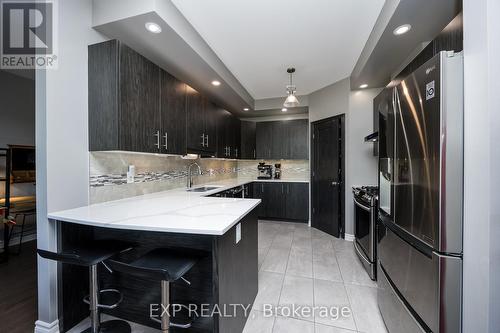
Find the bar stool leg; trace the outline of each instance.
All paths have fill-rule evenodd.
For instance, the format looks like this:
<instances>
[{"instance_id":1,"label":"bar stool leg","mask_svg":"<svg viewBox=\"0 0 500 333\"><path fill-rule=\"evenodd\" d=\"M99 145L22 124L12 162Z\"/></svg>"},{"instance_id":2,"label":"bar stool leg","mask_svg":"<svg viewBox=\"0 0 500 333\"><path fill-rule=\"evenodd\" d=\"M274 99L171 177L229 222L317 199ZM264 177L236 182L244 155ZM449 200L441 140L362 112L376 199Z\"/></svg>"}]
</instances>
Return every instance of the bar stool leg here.
<instances>
[{"instance_id":1,"label":"bar stool leg","mask_svg":"<svg viewBox=\"0 0 500 333\"><path fill-rule=\"evenodd\" d=\"M91 325L91 333L99 333L100 329L100 315L98 306L99 302L99 292L97 270L97 265L91 265L90 268L90 275L89 282L90 280L89 297L90 305L89 305Z\"/></svg>"},{"instance_id":2,"label":"bar stool leg","mask_svg":"<svg viewBox=\"0 0 500 333\"><path fill-rule=\"evenodd\" d=\"M81 333L131 333L131 326L125 320L109 320L102 323L101 324L100 307L104 305L99 304L100 293L98 276L97 271L97 265L91 265L89 268L89 298L90 322L90 327Z\"/></svg>"},{"instance_id":3,"label":"bar stool leg","mask_svg":"<svg viewBox=\"0 0 500 333\"><path fill-rule=\"evenodd\" d=\"M168 333L170 325L170 317L168 311L164 311L164 309L168 309L170 300L169 299L169 282L165 280L161 280L161 302L162 306L161 315L161 327L162 333Z\"/></svg>"}]
</instances>

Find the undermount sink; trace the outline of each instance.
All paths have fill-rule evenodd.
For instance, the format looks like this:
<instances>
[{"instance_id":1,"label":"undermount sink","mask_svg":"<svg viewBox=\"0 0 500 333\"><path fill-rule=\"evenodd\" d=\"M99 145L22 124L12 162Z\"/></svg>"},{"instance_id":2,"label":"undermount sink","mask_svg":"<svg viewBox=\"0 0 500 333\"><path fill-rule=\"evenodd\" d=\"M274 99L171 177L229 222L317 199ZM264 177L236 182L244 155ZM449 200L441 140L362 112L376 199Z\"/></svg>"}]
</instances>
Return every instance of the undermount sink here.
<instances>
[{"instance_id":1,"label":"undermount sink","mask_svg":"<svg viewBox=\"0 0 500 333\"><path fill-rule=\"evenodd\" d=\"M188 192L205 192L217 189L221 187L222 186L203 186L195 188L187 189Z\"/></svg>"}]
</instances>

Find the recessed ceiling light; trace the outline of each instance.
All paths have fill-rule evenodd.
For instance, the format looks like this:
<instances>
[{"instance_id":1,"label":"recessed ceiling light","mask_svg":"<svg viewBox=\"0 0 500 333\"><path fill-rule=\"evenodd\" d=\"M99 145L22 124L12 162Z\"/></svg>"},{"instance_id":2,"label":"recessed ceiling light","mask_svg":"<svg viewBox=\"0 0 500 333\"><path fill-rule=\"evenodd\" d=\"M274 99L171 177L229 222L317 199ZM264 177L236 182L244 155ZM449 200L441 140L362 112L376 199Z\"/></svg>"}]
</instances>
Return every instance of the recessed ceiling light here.
<instances>
[{"instance_id":1,"label":"recessed ceiling light","mask_svg":"<svg viewBox=\"0 0 500 333\"><path fill-rule=\"evenodd\" d=\"M409 24L405 24L396 28L393 32L394 35L402 35L406 33L411 30L411 25Z\"/></svg>"},{"instance_id":2,"label":"recessed ceiling light","mask_svg":"<svg viewBox=\"0 0 500 333\"><path fill-rule=\"evenodd\" d=\"M244 108L243 111L249 111L249 108Z\"/></svg>"},{"instance_id":3,"label":"recessed ceiling light","mask_svg":"<svg viewBox=\"0 0 500 333\"><path fill-rule=\"evenodd\" d=\"M220 86L221 84L221 82L216 80L215 80L210 83L215 86Z\"/></svg>"},{"instance_id":4,"label":"recessed ceiling light","mask_svg":"<svg viewBox=\"0 0 500 333\"><path fill-rule=\"evenodd\" d=\"M368 87L368 85L366 84L362 84L362 86L361 84L359 88L364 89Z\"/></svg>"},{"instance_id":5,"label":"recessed ceiling light","mask_svg":"<svg viewBox=\"0 0 500 333\"><path fill-rule=\"evenodd\" d=\"M285 108L282 108L281 111L283 112L285 112L289 109Z\"/></svg>"},{"instance_id":6,"label":"recessed ceiling light","mask_svg":"<svg viewBox=\"0 0 500 333\"><path fill-rule=\"evenodd\" d=\"M163 30L161 28L158 24L151 22L147 22L145 25L146 29L151 32L154 33L159 33Z\"/></svg>"}]
</instances>

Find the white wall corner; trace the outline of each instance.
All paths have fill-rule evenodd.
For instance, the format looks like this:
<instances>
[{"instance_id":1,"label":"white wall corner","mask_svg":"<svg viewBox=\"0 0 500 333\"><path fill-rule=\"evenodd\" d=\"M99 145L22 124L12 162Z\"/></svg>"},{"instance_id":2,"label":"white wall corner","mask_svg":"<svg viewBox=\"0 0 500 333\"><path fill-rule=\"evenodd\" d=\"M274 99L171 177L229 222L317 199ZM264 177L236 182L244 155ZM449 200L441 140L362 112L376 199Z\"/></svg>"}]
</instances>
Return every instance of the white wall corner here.
<instances>
[{"instance_id":1,"label":"white wall corner","mask_svg":"<svg viewBox=\"0 0 500 333\"><path fill-rule=\"evenodd\" d=\"M56 320L50 323L38 320L35 322L35 326L34 333L59 333L59 322L60 321Z\"/></svg>"},{"instance_id":2,"label":"white wall corner","mask_svg":"<svg viewBox=\"0 0 500 333\"><path fill-rule=\"evenodd\" d=\"M352 234L345 233L345 236L344 237L346 241L348 241L353 242L355 238L356 237Z\"/></svg>"}]
</instances>

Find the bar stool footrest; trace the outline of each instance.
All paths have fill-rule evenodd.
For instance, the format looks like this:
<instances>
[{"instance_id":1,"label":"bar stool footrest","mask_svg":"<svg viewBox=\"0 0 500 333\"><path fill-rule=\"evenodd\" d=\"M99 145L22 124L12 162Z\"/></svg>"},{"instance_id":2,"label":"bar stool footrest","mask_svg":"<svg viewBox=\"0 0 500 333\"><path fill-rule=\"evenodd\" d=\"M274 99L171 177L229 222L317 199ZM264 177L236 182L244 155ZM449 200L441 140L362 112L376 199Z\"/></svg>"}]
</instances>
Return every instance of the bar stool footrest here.
<instances>
[{"instance_id":1,"label":"bar stool footrest","mask_svg":"<svg viewBox=\"0 0 500 333\"><path fill-rule=\"evenodd\" d=\"M127 322L123 320L110 320L101 323L99 333L131 333L131 328L128 322ZM81 333L92 333L92 328L90 327L85 330Z\"/></svg>"},{"instance_id":2,"label":"bar stool footrest","mask_svg":"<svg viewBox=\"0 0 500 333\"><path fill-rule=\"evenodd\" d=\"M106 295L117 295L118 299L115 303L111 304L97 304L98 308L111 309L113 309L117 307L123 300L123 295L119 290L115 289L104 289L99 291L99 295L106 297ZM90 304L89 298L89 294L83 298L83 302L87 304Z\"/></svg>"},{"instance_id":3,"label":"bar stool footrest","mask_svg":"<svg viewBox=\"0 0 500 333\"><path fill-rule=\"evenodd\" d=\"M172 305L172 303L169 307L170 312L174 311L175 308L176 313L175 317L171 316L170 319L170 327L180 328L182 329L186 329L190 328L197 318L194 315L190 317L189 314L189 310L188 306L182 304L178 304ZM161 317L155 318L157 317L150 317L150 319L160 324L161 324ZM177 306L181 306L181 311L178 310Z\"/></svg>"}]
</instances>

